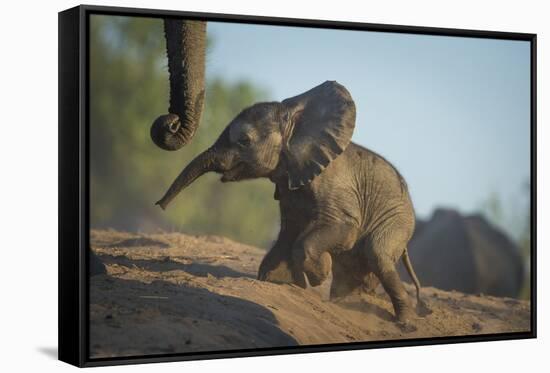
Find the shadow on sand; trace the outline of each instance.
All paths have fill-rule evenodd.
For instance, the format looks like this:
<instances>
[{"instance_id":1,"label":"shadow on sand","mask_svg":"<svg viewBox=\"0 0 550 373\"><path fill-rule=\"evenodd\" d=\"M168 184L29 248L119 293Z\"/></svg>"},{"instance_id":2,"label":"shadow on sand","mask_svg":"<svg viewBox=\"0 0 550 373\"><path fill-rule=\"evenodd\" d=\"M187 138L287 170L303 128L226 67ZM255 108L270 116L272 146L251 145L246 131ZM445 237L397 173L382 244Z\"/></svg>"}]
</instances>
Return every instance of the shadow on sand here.
<instances>
[{"instance_id":1,"label":"shadow on sand","mask_svg":"<svg viewBox=\"0 0 550 373\"><path fill-rule=\"evenodd\" d=\"M119 278L107 275L101 275L92 277L90 285L90 345L92 357L143 355L241 349L292 346L299 344L296 339L282 330L275 316L268 308L248 300L212 292L192 281L180 280L176 283L162 280L156 280L150 283ZM210 273L227 273L227 268L203 265L197 268ZM151 263L157 270L166 269L165 264ZM170 269L175 263L167 263ZM147 265L138 261L136 265ZM230 272L236 276L239 272Z\"/></svg>"}]
</instances>

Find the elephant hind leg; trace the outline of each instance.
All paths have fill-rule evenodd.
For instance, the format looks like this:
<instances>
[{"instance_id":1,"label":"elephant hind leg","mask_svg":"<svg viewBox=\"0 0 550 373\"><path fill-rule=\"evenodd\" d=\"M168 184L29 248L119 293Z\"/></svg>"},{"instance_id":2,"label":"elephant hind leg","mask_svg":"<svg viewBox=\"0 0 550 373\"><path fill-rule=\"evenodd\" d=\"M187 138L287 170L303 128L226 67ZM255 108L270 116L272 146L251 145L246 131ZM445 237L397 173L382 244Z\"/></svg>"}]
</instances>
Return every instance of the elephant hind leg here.
<instances>
[{"instance_id":1,"label":"elephant hind leg","mask_svg":"<svg viewBox=\"0 0 550 373\"><path fill-rule=\"evenodd\" d=\"M381 263L378 267L375 272L381 283L384 289L392 301L397 321L402 322L406 322L414 318L414 313L407 293L393 263Z\"/></svg>"},{"instance_id":2,"label":"elephant hind leg","mask_svg":"<svg viewBox=\"0 0 550 373\"><path fill-rule=\"evenodd\" d=\"M404 232L398 232L394 231L389 234L384 234L384 232L379 232L369 237L364 248L364 252L370 268L379 280L392 302L397 321L405 323L413 319L415 315L407 293L396 269L395 260L400 257L406 245L408 238Z\"/></svg>"}]
</instances>

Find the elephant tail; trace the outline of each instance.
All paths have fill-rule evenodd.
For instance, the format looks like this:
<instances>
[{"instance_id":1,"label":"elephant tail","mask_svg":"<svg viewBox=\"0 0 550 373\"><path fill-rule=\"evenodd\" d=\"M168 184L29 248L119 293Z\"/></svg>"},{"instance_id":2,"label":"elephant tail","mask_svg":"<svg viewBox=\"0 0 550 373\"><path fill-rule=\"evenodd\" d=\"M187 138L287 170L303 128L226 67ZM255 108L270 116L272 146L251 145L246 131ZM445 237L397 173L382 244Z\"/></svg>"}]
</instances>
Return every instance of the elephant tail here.
<instances>
[{"instance_id":1,"label":"elephant tail","mask_svg":"<svg viewBox=\"0 0 550 373\"><path fill-rule=\"evenodd\" d=\"M408 254L408 250L406 247L401 258L406 269L416 288L417 300L417 304L416 308L417 310L417 314L422 317L429 315L433 312L428 306L420 297L420 292L421 286L419 281L414 270Z\"/></svg>"},{"instance_id":2,"label":"elephant tail","mask_svg":"<svg viewBox=\"0 0 550 373\"><path fill-rule=\"evenodd\" d=\"M420 298L420 290L421 286L419 281L414 270L408 254L408 250L406 247L403 254L401 258L406 269L412 281L413 281L416 288L417 299L417 303L421 305L422 302Z\"/></svg>"}]
</instances>

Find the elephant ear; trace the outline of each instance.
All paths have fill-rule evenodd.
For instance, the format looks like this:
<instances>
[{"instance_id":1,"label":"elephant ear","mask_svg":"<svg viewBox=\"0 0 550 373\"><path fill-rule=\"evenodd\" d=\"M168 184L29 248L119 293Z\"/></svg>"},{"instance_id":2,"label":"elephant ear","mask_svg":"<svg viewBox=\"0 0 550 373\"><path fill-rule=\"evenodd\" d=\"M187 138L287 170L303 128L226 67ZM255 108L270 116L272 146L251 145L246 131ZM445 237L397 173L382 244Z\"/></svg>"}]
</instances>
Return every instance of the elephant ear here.
<instances>
[{"instance_id":1,"label":"elephant ear","mask_svg":"<svg viewBox=\"0 0 550 373\"><path fill-rule=\"evenodd\" d=\"M346 88L335 81L327 81L322 84L300 95L287 99L282 102L286 110L283 119L283 153L286 159L289 179L289 189L293 190L309 183L325 169L329 163L341 154L349 144L355 125L356 113L354 101Z\"/></svg>"}]
</instances>

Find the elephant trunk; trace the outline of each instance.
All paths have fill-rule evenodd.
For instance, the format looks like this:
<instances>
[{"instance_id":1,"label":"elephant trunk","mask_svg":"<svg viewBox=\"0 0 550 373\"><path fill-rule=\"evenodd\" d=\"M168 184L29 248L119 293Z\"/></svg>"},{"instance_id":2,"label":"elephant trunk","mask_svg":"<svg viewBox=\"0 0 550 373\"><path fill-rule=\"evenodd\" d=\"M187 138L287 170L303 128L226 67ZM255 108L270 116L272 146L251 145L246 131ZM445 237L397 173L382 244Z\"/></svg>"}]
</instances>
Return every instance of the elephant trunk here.
<instances>
[{"instance_id":1,"label":"elephant trunk","mask_svg":"<svg viewBox=\"0 0 550 373\"><path fill-rule=\"evenodd\" d=\"M165 19L164 22L170 86L170 97L169 114L162 115L155 120L151 128L151 137L157 146L166 150L178 150L189 142L193 137L199 125L204 105L205 89L205 61L206 39L206 22L196 21L186 21L174 19Z\"/></svg>"},{"instance_id":2,"label":"elephant trunk","mask_svg":"<svg viewBox=\"0 0 550 373\"><path fill-rule=\"evenodd\" d=\"M219 165L217 152L214 148L210 148L197 156L187 165L175 180L162 198L162 199L155 203L163 209L165 209L172 200L184 189L205 173L212 171L219 171Z\"/></svg>"}]
</instances>

